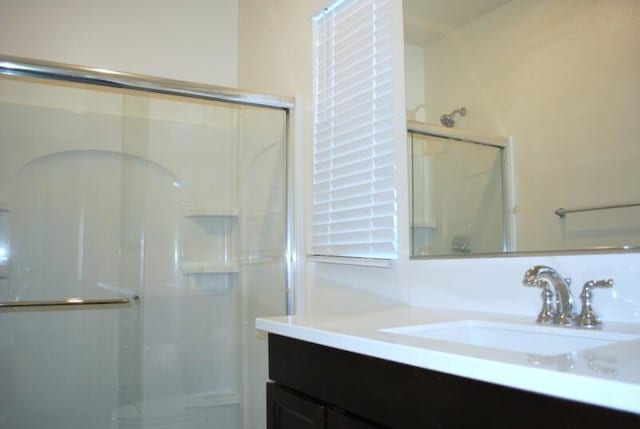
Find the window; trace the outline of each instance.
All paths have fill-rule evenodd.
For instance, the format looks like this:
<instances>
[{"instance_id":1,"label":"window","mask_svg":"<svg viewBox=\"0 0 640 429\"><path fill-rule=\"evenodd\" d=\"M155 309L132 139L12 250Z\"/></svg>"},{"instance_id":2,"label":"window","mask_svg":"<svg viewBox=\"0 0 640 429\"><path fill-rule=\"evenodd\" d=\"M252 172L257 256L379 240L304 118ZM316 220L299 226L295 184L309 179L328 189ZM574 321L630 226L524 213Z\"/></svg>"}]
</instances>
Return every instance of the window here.
<instances>
[{"instance_id":1,"label":"window","mask_svg":"<svg viewBox=\"0 0 640 429\"><path fill-rule=\"evenodd\" d=\"M394 150L391 0L344 0L335 3L313 17L314 49L314 144L312 254L319 255L395 259L397 255L396 162Z\"/></svg>"}]
</instances>

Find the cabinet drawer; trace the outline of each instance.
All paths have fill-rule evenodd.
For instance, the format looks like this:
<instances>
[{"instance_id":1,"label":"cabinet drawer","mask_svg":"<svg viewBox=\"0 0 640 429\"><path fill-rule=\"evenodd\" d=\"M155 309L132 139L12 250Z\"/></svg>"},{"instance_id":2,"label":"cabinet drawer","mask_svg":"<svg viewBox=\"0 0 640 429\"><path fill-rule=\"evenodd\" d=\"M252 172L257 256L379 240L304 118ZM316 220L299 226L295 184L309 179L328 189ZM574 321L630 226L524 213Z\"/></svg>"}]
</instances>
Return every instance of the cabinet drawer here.
<instances>
[{"instance_id":1,"label":"cabinet drawer","mask_svg":"<svg viewBox=\"0 0 640 429\"><path fill-rule=\"evenodd\" d=\"M302 397L280 387L273 383L267 383L267 429L325 429L325 407Z\"/></svg>"}]
</instances>

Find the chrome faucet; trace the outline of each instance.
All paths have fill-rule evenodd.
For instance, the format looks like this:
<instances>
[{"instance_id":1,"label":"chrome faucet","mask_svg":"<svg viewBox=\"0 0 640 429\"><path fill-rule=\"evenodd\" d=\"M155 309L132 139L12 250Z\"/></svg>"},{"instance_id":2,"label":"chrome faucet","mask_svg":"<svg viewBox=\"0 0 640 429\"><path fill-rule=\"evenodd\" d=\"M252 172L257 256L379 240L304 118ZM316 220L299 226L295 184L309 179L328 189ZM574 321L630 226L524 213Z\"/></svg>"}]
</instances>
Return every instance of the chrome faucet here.
<instances>
[{"instance_id":1,"label":"chrome faucet","mask_svg":"<svg viewBox=\"0 0 640 429\"><path fill-rule=\"evenodd\" d=\"M543 306L537 320L538 323L552 323L562 325L572 325L576 323L576 313L573 298L569 287L571 279L561 277L556 270L548 266L542 265L536 265L527 270L523 278L523 284L526 286L534 286L542 288Z\"/></svg>"}]
</instances>

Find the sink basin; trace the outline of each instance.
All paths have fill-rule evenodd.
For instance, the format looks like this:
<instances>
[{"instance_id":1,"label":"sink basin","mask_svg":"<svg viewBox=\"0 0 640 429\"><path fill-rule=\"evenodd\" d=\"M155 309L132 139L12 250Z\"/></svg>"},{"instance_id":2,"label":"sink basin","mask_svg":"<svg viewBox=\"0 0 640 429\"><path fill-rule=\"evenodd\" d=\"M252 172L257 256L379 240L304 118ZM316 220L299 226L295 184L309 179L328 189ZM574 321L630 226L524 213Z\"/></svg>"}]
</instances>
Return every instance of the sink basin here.
<instances>
[{"instance_id":1,"label":"sink basin","mask_svg":"<svg viewBox=\"0 0 640 429\"><path fill-rule=\"evenodd\" d=\"M540 355L554 355L570 353L576 351L610 345L620 342L638 339L640 336L612 332L590 331L573 328L554 327L531 325L533 326L478 320L463 320L459 321L408 326L380 329L384 332L476 346Z\"/></svg>"}]
</instances>

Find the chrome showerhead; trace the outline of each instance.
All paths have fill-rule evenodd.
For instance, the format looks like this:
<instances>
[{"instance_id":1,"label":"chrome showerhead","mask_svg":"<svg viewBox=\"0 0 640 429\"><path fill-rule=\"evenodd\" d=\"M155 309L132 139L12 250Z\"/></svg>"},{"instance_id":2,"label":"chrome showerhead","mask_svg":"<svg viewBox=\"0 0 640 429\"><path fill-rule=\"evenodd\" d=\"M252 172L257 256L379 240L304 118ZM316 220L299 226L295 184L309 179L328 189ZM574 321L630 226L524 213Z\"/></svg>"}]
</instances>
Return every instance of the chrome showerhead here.
<instances>
[{"instance_id":1,"label":"chrome showerhead","mask_svg":"<svg viewBox=\"0 0 640 429\"><path fill-rule=\"evenodd\" d=\"M458 114L463 117L466 115L466 110L465 106L455 110L448 114L443 114L440 118L441 124L446 127L453 127L455 124L455 115Z\"/></svg>"},{"instance_id":2,"label":"chrome showerhead","mask_svg":"<svg viewBox=\"0 0 640 429\"><path fill-rule=\"evenodd\" d=\"M443 114L440 118L440 123L446 127L453 127L455 123L453 116L450 114Z\"/></svg>"}]
</instances>

